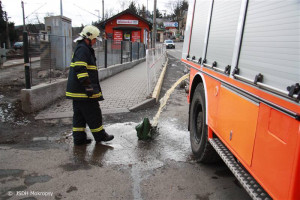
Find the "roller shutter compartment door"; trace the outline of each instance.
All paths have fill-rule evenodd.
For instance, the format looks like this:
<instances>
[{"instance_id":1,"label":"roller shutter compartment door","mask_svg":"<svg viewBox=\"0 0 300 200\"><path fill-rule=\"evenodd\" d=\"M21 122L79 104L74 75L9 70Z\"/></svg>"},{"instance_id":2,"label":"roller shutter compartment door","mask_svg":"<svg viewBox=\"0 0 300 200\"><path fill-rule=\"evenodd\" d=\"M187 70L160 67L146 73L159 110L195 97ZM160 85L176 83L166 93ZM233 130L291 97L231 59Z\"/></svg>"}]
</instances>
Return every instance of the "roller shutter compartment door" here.
<instances>
[{"instance_id":1,"label":"roller shutter compartment door","mask_svg":"<svg viewBox=\"0 0 300 200\"><path fill-rule=\"evenodd\" d=\"M194 55L196 60L200 60L198 59L203 56L204 46L205 42L205 38L207 30L207 26L208 20L210 16L210 12L209 14L211 4L211 0L197 0L196 2L195 9L193 27L192 32L192 36L190 46L190 52L189 54L191 59Z\"/></svg>"},{"instance_id":2,"label":"roller shutter compartment door","mask_svg":"<svg viewBox=\"0 0 300 200\"><path fill-rule=\"evenodd\" d=\"M188 54L189 44L191 30L192 24L193 13L194 1L196 0L190 0L188 1L189 5L188 12L187 16L186 25L184 36L184 42L182 52L182 58L185 59Z\"/></svg>"},{"instance_id":3,"label":"roller shutter compartment door","mask_svg":"<svg viewBox=\"0 0 300 200\"><path fill-rule=\"evenodd\" d=\"M240 14L241 6L241 0L215 0L213 6L213 12L211 22L209 37L206 58L206 63L210 65L215 61L217 62L217 67L224 70L227 65L231 65L232 61L233 53L237 31L238 22Z\"/></svg>"},{"instance_id":4,"label":"roller shutter compartment door","mask_svg":"<svg viewBox=\"0 0 300 200\"><path fill-rule=\"evenodd\" d=\"M249 0L245 24L244 33L238 66L240 70L240 75L253 80L258 73L263 74L263 79L262 83L282 90L287 91L287 87L300 81L300 0L274 0L270 1L254 0Z\"/></svg>"}]
</instances>

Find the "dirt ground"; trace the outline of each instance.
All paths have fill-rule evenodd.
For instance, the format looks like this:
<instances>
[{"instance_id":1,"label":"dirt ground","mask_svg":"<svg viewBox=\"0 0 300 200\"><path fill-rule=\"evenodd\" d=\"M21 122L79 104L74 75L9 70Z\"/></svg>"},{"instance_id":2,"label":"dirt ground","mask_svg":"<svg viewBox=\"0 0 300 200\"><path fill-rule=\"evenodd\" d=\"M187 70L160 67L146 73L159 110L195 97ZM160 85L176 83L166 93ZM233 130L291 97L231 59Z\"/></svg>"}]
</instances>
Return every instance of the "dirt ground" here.
<instances>
[{"instance_id":1,"label":"dirt ground","mask_svg":"<svg viewBox=\"0 0 300 200\"><path fill-rule=\"evenodd\" d=\"M21 89L25 89L25 74L23 65L19 65L3 69L0 69L0 128L0 144L14 144L28 141L35 137L39 135L52 134L51 132L64 131L65 124L60 124L46 123L42 121L35 121L34 118L35 113L29 114L23 112L21 108L20 93ZM35 85L41 83L50 81L49 76L49 70L43 70L39 69L39 63L32 63L32 69L31 73L32 77L32 84ZM56 78L65 77L66 72L58 71L58 70L51 73L52 75L52 81L54 77ZM34 132L32 130L33 127L37 127Z\"/></svg>"}]
</instances>

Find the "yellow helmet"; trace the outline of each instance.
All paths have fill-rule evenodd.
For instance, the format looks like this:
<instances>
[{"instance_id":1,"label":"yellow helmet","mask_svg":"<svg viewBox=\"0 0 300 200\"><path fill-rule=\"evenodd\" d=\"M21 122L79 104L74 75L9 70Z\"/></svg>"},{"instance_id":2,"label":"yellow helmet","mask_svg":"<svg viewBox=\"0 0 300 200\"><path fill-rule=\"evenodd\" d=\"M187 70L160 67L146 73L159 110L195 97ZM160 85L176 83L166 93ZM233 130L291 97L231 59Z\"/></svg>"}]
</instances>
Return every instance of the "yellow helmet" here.
<instances>
[{"instance_id":1,"label":"yellow helmet","mask_svg":"<svg viewBox=\"0 0 300 200\"><path fill-rule=\"evenodd\" d=\"M86 38L92 40L96 38L96 39L100 39L98 37L100 33L99 29L96 27L92 25L89 25L85 26L80 34L80 36L83 36L81 37Z\"/></svg>"}]
</instances>

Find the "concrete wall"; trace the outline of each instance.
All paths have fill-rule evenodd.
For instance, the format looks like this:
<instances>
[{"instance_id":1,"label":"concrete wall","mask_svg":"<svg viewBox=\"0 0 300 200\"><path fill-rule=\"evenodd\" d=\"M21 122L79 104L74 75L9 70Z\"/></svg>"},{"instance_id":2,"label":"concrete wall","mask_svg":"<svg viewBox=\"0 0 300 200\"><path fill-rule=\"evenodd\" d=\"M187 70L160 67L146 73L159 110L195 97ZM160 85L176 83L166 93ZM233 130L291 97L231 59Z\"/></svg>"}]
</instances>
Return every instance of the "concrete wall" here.
<instances>
[{"instance_id":1,"label":"concrete wall","mask_svg":"<svg viewBox=\"0 0 300 200\"><path fill-rule=\"evenodd\" d=\"M51 83L45 83L35 86L30 89L21 89L21 95L22 109L24 112L31 113L35 112L47 107L60 98L65 97L66 87L67 83L67 79L60 79L55 82ZM134 61L109 67L105 69L99 69L99 79L100 81L132 67L142 62L145 62L145 58L138 60Z\"/></svg>"},{"instance_id":2,"label":"concrete wall","mask_svg":"<svg viewBox=\"0 0 300 200\"><path fill-rule=\"evenodd\" d=\"M52 83L45 83L35 86L34 86L30 89L22 89L21 92L22 110L28 113L31 113L39 110L44 108L60 97L62 97L62 94L65 94L66 87L66 83L67 83L66 79L62 79Z\"/></svg>"},{"instance_id":3,"label":"concrete wall","mask_svg":"<svg viewBox=\"0 0 300 200\"><path fill-rule=\"evenodd\" d=\"M131 68L136 65L140 63L145 61L145 58L131 62L129 62L108 67L108 68L101 69L98 71L99 79L100 81L105 79L118 73Z\"/></svg>"}]
</instances>

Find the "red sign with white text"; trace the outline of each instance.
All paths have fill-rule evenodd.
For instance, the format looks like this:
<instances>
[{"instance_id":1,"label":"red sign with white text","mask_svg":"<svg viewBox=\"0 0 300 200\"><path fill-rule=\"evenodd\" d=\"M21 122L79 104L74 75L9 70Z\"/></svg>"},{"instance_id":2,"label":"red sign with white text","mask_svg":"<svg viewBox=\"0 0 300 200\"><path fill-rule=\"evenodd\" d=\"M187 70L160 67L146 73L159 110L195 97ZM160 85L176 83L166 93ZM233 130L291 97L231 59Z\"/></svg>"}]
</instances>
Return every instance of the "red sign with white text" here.
<instances>
[{"instance_id":1,"label":"red sign with white text","mask_svg":"<svg viewBox=\"0 0 300 200\"><path fill-rule=\"evenodd\" d=\"M123 35L122 31L120 31L116 30L115 32L114 30L114 40L123 40L123 36L122 33Z\"/></svg>"},{"instance_id":2,"label":"red sign with white text","mask_svg":"<svg viewBox=\"0 0 300 200\"><path fill-rule=\"evenodd\" d=\"M140 42L141 36L140 35L140 31L132 31L132 42Z\"/></svg>"}]
</instances>

